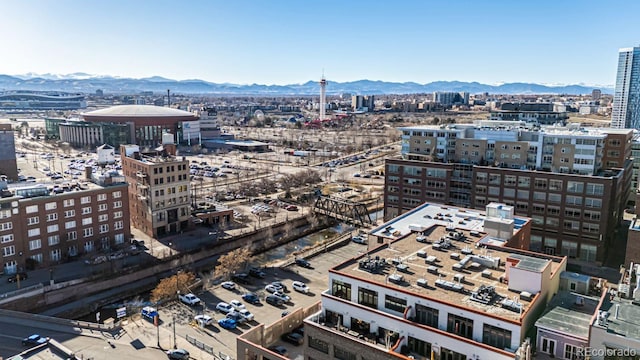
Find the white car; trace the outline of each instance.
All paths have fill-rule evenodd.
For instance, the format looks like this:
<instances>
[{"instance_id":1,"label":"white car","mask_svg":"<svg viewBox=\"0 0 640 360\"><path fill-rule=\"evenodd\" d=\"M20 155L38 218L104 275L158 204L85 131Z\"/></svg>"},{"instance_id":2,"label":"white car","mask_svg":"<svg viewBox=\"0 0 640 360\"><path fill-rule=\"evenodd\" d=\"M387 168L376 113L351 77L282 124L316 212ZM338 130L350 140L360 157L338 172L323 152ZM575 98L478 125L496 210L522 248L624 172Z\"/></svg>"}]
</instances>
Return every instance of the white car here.
<instances>
[{"instance_id":1,"label":"white car","mask_svg":"<svg viewBox=\"0 0 640 360\"><path fill-rule=\"evenodd\" d=\"M221 312L227 314L233 311L234 310L232 306L230 304L223 302L221 302L216 305L216 309Z\"/></svg>"},{"instance_id":2,"label":"white car","mask_svg":"<svg viewBox=\"0 0 640 360\"><path fill-rule=\"evenodd\" d=\"M245 305L240 302L241 301L236 300L232 300L228 303L237 311L241 311L240 310L246 309Z\"/></svg>"},{"instance_id":3,"label":"white car","mask_svg":"<svg viewBox=\"0 0 640 360\"><path fill-rule=\"evenodd\" d=\"M246 309L242 309L237 311L240 315L248 321L252 321L254 318L254 314L253 314L248 310Z\"/></svg>"},{"instance_id":4,"label":"white car","mask_svg":"<svg viewBox=\"0 0 640 360\"><path fill-rule=\"evenodd\" d=\"M234 282L230 281L226 281L221 284L222 287L228 290L235 290L236 288L236 284Z\"/></svg>"},{"instance_id":5,"label":"white car","mask_svg":"<svg viewBox=\"0 0 640 360\"><path fill-rule=\"evenodd\" d=\"M296 291L307 294L309 291L309 287L305 284L303 282L297 281L293 281L292 286L292 288Z\"/></svg>"},{"instance_id":6,"label":"white car","mask_svg":"<svg viewBox=\"0 0 640 360\"><path fill-rule=\"evenodd\" d=\"M194 317L194 320L200 325L204 326L208 326L212 324L213 322L213 318L207 315L198 315Z\"/></svg>"},{"instance_id":7,"label":"white car","mask_svg":"<svg viewBox=\"0 0 640 360\"><path fill-rule=\"evenodd\" d=\"M275 293L273 292L281 291L282 289L282 287L277 286L273 284L269 284L265 286L265 290L270 293Z\"/></svg>"},{"instance_id":8,"label":"white car","mask_svg":"<svg viewBox=\"0 0 640 360\"><path fill-rule=\"evenodd\" d=\"M367 242L365 237L360 235L357 235L352 237L352 241L355 243L362 244L366 244Z\"/></svg>"},{"instance_id":9,"label":"white car","mask_svg":"<svg viewBox=\"0 0 640 360\"><path fill-rule=\"evenodd\" d=\"M201 300L195 295L191 293L190 293L183 295L179 295L179 300L184 303L191 306L196 305L201 303Z\"/></svg>"},{"instance_id":10,"label":"white car","mask_svg":"<svg viewBox=\"0 0 640 360\"><path fill-rule=\"evenodd\" d=\"M272 294L273 295L279 298L284 302L287 303L291 301L291 297L287 295L282 292L278 291L277 291Z\"/></svg>"}]
</instances>

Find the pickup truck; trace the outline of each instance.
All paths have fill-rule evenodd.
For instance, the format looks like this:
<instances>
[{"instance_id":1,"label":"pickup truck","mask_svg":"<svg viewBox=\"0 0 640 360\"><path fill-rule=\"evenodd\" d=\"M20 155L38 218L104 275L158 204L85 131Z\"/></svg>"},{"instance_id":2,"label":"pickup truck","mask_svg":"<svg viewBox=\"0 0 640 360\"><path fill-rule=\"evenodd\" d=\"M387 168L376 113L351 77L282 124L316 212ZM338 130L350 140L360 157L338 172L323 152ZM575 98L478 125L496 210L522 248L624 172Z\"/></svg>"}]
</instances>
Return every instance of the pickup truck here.
<instances>
[{"instance_id":1,"label":"pickup truck","mask_svg":"<svg viewBox=\"0 0 640 360\"><path fill-rule=\"evenodd\" d=\"M195 295L191 293L187 293L189 294L179 295L179 300L184 303L192 306L201 303L201 300Z\"/></svg>"}]
</instances>

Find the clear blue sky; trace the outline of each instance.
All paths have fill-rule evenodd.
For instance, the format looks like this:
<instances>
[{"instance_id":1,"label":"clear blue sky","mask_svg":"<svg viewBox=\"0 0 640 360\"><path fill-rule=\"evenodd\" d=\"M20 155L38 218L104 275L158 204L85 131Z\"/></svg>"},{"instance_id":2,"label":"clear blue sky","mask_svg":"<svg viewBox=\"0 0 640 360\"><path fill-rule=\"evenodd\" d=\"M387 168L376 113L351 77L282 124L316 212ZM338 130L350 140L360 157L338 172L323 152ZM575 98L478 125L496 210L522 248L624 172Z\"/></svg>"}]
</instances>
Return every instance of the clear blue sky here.
<instances>
[{"instance_id":1,"label":"clear blue sky","mask_svg":"<svg viewBox=\"0 0 640 360\"><path fill-rule=\"evenodd\" d=\"M320 79L323 69L327 80L343 82L362 79L424 83L441 80L475 81L492 84L500 82L527 82L569 84L579 83L609 85L614 83L619 48L640 45L640 0L589 1L527 1L521 0L485 1L448 1L270 0L212 0L204 1L122 0L5 0L0 3L0 74L23 74L28 72L65 74L76 72L138 78L156 75L179 80L196 78L214 82L274 84L291 84Z\"/></svg>"}]
</instances>

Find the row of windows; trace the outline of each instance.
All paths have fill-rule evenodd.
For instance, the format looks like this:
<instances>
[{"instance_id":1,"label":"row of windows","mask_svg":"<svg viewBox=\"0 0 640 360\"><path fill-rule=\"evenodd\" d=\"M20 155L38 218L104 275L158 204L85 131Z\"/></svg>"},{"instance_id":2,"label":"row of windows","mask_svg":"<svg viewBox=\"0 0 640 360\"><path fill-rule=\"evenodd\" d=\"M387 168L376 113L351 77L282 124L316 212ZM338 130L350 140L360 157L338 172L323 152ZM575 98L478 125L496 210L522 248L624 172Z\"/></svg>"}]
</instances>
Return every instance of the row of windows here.
<instances>
[{"instance_id":1,"label":"row of windows","mask_svg":"<svg viewBox=\"0 0 640 360\"><path fill-rule=\"evenodd\" d=\"M511 331L485 324L483 335L483 343L503 349L511 347ZM447 321L447 331L467 338L472 339L473 335L473 320L453 314L448 314ZM438 328L439 322L439 310L434 308L419 304L415 304L416 308L416 314L412 321L436 328ZM358 287L358 304L376 309L378 308L378 294L376 291ZM385 293L384 308L399 313L404 313L407 308L407 300ZM332 294L337 297L350 301L351 299L351 284L336 280L332 280Z\"/></svg>"},{"instance_id":2,"label":"row of windows","mask_svg":"<svg viewBox=\"0 0 640 360\"><path fill-rule=\"evenodd\" d=\"M171 166L166 166L166 168L162 167L154 167L153 172L155 174L162 174L165 169L166 169L166 173L175 172L176 170L176 166L174 165L169 165ZM178 164L177 167L177 171L184 171L187 169L187 165L183 164Z\"/></svg>"},{"instance_id":3,"label":"row of windows","mask_svg":"<svg viewBox=\"0 0 640 360\"><path fill-rule=\"evenodd\" d=\"M24 208L27 214L37 213L39 210L39 205L30 205ZM45 203L45 210L53 210L57 209L57 202ZM81 197L81 204L87 204L91 203L91 196ZM69 199L64 201L64 207L74 206L74 199ZM98 211L107 211L108 205L106 204L98 204ZM113 207L116 208L122 207L122 201L113 201ZM82 209L83 213L91 213L91 207L83 207ZM104 200L106 200L106 194L98 194L105 196Z\"/></svg>"}]
</instances>

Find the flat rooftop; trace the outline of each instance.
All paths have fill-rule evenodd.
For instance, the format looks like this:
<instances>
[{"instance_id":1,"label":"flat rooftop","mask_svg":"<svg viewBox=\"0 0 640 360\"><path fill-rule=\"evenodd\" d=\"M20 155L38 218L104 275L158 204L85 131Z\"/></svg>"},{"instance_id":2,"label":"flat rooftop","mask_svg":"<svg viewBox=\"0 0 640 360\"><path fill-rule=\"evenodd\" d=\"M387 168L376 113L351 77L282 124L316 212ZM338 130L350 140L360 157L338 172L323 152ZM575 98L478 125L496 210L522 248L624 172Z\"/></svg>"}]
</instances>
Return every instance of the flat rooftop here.
<instances>
[{"instance_id":1,"label":"flat rooftop","mask_svg":"<svg viewBox=\"0 0 640 360\"><path fill-rule=\"evenodd\" d=\"M550 310L536 321L536 326L550 330L572 335L583 339L588 340L591 320L596 312L599 302L599 298L592 298L569 292L559 292L546 307Z\"/></svg>"},{"instance_id":2,"label":"flat rooftop","mask_svg":"<svg viewBox=\"0 0 640 360\"><path fill-rule=\"evenodd\" d=\"M420 232L411 232L406 236L382 245L333 268L333 272L347 276L375 282L384 287L400 289L422 297L451 304L512 321L520 321L521 315L529 309L533 297L520 299L520 292L509 291L507 284L501 281L505 274L505 262L508 257L521 260L516 267L539 270L550 264L552 273L557 272L561 264L543 255L525 252L505 247L484 246L486 239L485 234L478 234L474 230L464 229L453 230L449 227L434 223L430 228ZM476 294L490 288L492 295L481 302ZM372 245L375 241L370 237L369 241ZM385 263L378 267L383 258ZM371 269L378 265L376 270Z\"/></svg>"},{"instance_id":3,"label":"flat rooftop","mask_svg":"<svg viewBox=\"0 0 640 360\"><path fill-rule=\"evenodd\" d=\"M484 233L484 222L487 218L486 214L478 210L473 210L431 203L426 203L393 219L379 227L372 230L369 234L373 236L392 239L404 237L414 231L421 231L436 225L452 229L457 229L469 232L478 233L483 237L488 236ZM516 216L513 217L514 227L514 233L521 229L530 219ZM484 240L487 244L499 246L504 243L504 240L489 237ZM493 218L491 219L496 221L499 219Z\"/></svg>"},{"instance_id":4,"label":"flat rooftop","mask_svg":"<svg viewBox=\"0 0 640 360\"><path fill-rule=\"evenodd\" d=\"M634 303L630 300L621 299L614 296L613 298L607 295L604 300L602 305L599 310L609 313L608 314L606 326L600 325L597 320L593 323L595 327L605 327L609 333L617 334L616 335L633 339L640 339L640 304Z\"/></svg>"}]
</instances>

